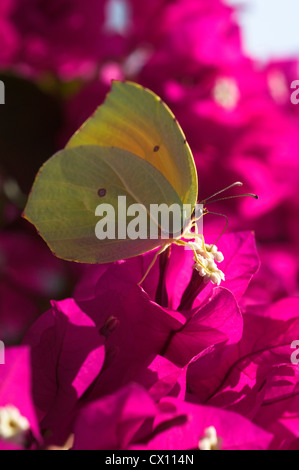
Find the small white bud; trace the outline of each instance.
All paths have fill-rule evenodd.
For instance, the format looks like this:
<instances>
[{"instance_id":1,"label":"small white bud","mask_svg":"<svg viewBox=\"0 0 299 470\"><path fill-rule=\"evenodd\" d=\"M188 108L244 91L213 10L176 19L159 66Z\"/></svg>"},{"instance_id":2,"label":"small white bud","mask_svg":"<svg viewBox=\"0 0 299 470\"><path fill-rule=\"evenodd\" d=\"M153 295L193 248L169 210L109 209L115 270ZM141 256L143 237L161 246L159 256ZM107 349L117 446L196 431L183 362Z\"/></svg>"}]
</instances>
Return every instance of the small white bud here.
<instances>
[{"instance_id":1,"label":"small white bud","mask_svg":"<svg viewBox=\"0 0 299 470\"><path fill-rule=\"evenodd\" d=\"M0 438L14 443L19 445L23 445L24 443L25 436L30 427L28 420L20 414L19 410L13 406L9 406L4 407L0 407Z\"/></svg>"},{"instance_id":2,"label":"small white bud","mask_svg":"<svg viewBox=\"0 0 299 470\"><path fill-rule=\"evenodd\" d=\"M204 430L204 436L199 442L199 449L202 450L209 451L216 450L220 450L221 444L221 439L218 438L216 429L213 426L208 428Z\"/></svg>"}]
</instances>

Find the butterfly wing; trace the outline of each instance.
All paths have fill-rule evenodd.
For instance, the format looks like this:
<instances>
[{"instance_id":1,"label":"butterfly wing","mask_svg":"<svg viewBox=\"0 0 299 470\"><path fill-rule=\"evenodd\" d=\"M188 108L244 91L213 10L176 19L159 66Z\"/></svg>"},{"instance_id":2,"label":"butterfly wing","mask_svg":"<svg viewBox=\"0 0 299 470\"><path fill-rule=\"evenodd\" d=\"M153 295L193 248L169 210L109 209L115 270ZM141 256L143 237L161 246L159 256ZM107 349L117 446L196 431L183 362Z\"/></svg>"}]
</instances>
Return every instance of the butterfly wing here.
<instances>
[{"instance_id":1,"label":"butterfly wing","mask_svg":"<svg viewBox=\"0 0 299 470\"><path fill-rule=\"evenodd\" d=\"M86 263L104 263L133 257L162 246L167 240L150 238L150 228L157 228L156 233L161 233L161 221L151 216L151 204L166 204L170 206L175 203L182 211L182 203L179 196L161 172L145 160L123 149L99 146L83 146L62 150L45 163L38 175L31 191L24 215L29 221L33 223L56 256L68 260ZM146 239L132 239L125 235L124 239L117 238L120 225L126 227L126 212L124 207L118 208L118 196L126 196L126 205L141 204L145 207ZM113 230L113 220L115 224L115 238L102 240L98 240L94 232L99 219L95 215L97 207L101 204L107 204L113 208L110 223Z\"/></svg>"},{"instance_id":2,"label":"butterfly wing","mask_svg":"<svg viewBox=\"0 0 299 470\"><path fill-rule=\"evenodd\" d=\"M175 117L167 106L159 97L149 90L132 82L124 82L114 81L111 90L104 103L97 110L75 134L68 143L67 148L71 148L83 145L89 145L112 146L124 149L142 158L157 169L173 187L180 198L183 204L190 204L194 209L197 199L198 187L197 174L193 157L185 137Z\"/></svg>"}]
</instances>

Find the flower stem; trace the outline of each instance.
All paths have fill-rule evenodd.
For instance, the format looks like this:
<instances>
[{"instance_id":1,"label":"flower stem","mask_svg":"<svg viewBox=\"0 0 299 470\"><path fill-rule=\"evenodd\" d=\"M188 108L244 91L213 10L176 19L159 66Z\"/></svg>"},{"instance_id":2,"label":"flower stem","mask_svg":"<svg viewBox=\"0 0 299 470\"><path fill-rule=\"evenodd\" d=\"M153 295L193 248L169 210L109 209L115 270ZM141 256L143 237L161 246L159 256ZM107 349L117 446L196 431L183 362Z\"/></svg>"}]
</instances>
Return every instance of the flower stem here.
<instances>
[{"instance_id":1,"label":"flower stem","mask_svg":"<svg viewBox=\"0 0 299 470\"><path fill-rule=\"evenodd\" d=\"M204 277L200 276L198 272L194 269L193 272L191 279L182 297L181 302L178 308L178 311L189 310L191 309L196 298L206 285L206 283L204 279Z\"/></svg>"}]
</instances>

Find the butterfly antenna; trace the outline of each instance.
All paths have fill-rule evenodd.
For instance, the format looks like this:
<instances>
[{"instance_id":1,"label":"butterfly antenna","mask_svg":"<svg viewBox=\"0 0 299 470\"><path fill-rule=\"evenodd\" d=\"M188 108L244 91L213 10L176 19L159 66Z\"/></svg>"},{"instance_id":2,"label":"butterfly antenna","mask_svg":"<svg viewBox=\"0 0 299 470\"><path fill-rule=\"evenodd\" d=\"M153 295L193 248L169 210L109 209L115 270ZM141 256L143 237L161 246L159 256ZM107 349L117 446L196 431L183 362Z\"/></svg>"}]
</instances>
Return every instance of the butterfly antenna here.
<instances>
[{"instance_id":1,"label":"butterfly antenna","mask_svg":"<svg viewBox=\"0 0 299 470\"><path fill-rule=\"evenodd\" d=\"M253 198L257 200L260 198L256 195L251 193L246 193L244 194L231 196L225 197L210 201L205 205L210 204L226 200L238 198L249 197Z\"/></svg>"},{"instance_id":2,"label":"butterfly antenna","mask_svg":"<svg viewBox=\"0 0 299 470\"><path fill-rule=\"evenodd\" d=\"M229 186L219 191L200 202L200 204L204 204L208 201L217 196L235 187L239 187L243 186L243 183L241 182L235 182Z\"/></svg>"}]
</instances>

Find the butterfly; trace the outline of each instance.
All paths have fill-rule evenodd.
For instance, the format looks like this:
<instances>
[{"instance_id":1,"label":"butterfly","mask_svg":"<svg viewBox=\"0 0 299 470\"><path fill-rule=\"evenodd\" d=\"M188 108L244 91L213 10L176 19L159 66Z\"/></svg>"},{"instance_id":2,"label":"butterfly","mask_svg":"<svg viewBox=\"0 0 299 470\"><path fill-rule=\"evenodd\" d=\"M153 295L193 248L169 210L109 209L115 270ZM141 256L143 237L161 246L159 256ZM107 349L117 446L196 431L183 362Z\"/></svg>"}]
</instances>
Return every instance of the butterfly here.
<instances>
[{"instance_id":1,"label":"butterfly","mask_svg":"<svg viewBox=\"0 0 299 470\"><path fill-rule=\"evenodd\" d=\"M83 263L105 263L130 258L155 249L163 250L172 243L180 240L182 234L191 222L191 217L196 205L198 193L198 179L194 160L185 136L177 120L166 104L153 92L133 82L114 81L105 101L72 137L64 149L60 151L45 163L37 175L24 212L24 217L36 226L37 230L57 257ZM152 237L148 226L144 237L132 239L123 228L127 213L124 207L119 207L119 198L125 197L127 206L143 205L147 214L147 221L151 216L151 207L163 204L170 208L174 204L183 210L184 205L190 207L190 214L187 221L182 221L180 229L176 234L170 234L168 240L163 237L159 219L155 219L158 236ZM114 229L114 236L99 240L95 233L96 221L96 212L99 216L99 207L104 209L113 208L112 214L106 222Z\"/></svg>"},{"instance_id":2,"label":"butterfly","mask_svg":"<svg viewBox=\"0 0 299 470\"><path fill-rule=\"evenodd\" d=\"M220 201L213 198L236 186L243 186L239 181L207 198L198 205L198 178L193 155L178 121L165 103L153 92L133 82L114 81L105 101L71 138L66 147L46 162L40 170L33 185L23 216L33 224L56 256L65 260L95 264L107 263L134 257L153 250L157 250L152 265L159 255L173 244L188 246L194 251L195 260L202 269L208 273L206 266L199 260L198 253L205 247L203 235L197 231L197 220L207 213L225 216L201 209L202 205ZM170 218L171 207L177 207L179 214L170 231L170 220L165 230L162 213L163 208ZM219 199L221 200L247 196L259 198L252 194L242 194ZM153 206L157 210L153 217ZM96 217L102 217L97 223ZM105 225L110 229L105 231Z\"/></svg>"}]
</instances>

